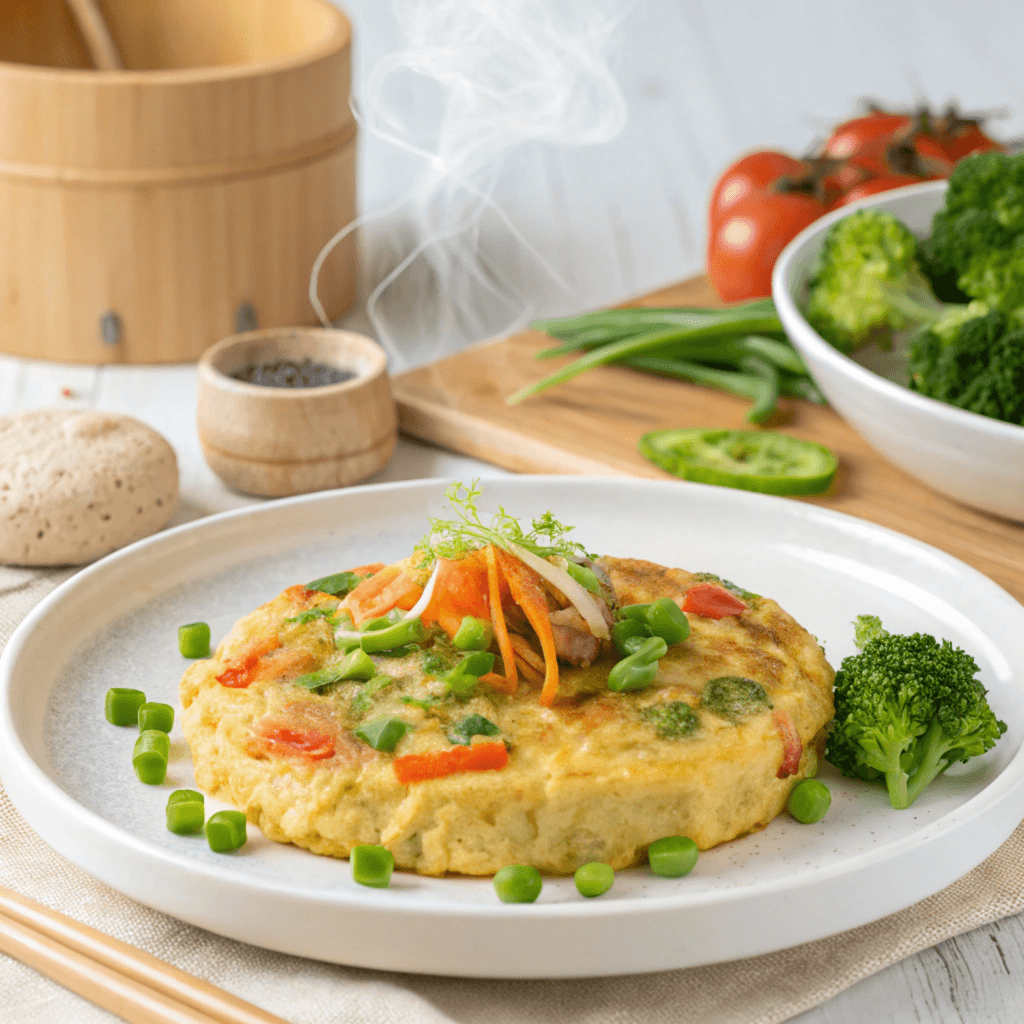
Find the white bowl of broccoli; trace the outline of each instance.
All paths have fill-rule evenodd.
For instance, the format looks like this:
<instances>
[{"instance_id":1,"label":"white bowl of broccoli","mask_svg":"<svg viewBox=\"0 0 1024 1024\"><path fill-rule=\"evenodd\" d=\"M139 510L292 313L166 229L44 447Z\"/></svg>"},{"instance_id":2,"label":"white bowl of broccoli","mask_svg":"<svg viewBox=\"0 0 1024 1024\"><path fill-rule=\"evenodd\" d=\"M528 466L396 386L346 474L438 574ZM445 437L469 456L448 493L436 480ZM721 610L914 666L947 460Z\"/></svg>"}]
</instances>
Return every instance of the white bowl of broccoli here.
<instances>
[{"instance_id":1,"label":"white bowl of broccoli","mask_svg":"<svg viewBox=\"0 0 1024 1024\"><path fill-rule=\"evenodd\" d=\"M811 225L791 242L776 261L772 296L785 329L832 406L886 458L938 491L974 507L1016 520L1024 520L1024 325L1024 197L1024 158L997 158L962 161L951 180L949 211L946 204L947 182L939 181L893 190L838 210Z\"/></svg>"}]
</instances>

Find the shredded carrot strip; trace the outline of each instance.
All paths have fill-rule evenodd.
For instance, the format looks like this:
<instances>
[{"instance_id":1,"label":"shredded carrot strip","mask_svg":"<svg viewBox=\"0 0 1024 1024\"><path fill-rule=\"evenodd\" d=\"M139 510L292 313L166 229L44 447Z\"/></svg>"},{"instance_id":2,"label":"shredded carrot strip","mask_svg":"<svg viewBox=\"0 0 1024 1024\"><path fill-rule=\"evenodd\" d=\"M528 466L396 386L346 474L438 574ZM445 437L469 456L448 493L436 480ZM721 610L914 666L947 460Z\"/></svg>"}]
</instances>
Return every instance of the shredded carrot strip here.
<instances>
[{"instance_id":1,"label":"shredded carrot strip","mask_svg":"<svg viewBox=\"0 0 1024 1024\"><path fill-rule=\"evenodd\" d=\"M514 692L510 687L508 680L502 675L495 672L490 672L480 677L480 681L503 693L510 694Z\"/></svg>"},{"instance_id":2,"label":"shredded carrot strip","mask_svg":"<svg viewBox=\"0 0 1024 1024\"><path fill-rule=\"evenodd\" d=\"M502 658L509 693L515 693L518 683L517 668L501 603L499 571L494 546L490 545L485 548L487 569L489 601L492 624Z\"/></svg>"},{"instance_id":3,"label":"shredded carrot strip","mask_svg":"<svg viewBox=\"0 0 1024 1024\"><path fill-rule=\"evenodd\" d=\"M539 638L544 656L546 669L543 688L539 700L542 705L551 706L557 693L559 677L556 646L544 591L540 585L538 575L522 562L502 550L496 549L496 556L503 575L508 583L512 597L521 608Z\"/></svg>"}]
</instances>

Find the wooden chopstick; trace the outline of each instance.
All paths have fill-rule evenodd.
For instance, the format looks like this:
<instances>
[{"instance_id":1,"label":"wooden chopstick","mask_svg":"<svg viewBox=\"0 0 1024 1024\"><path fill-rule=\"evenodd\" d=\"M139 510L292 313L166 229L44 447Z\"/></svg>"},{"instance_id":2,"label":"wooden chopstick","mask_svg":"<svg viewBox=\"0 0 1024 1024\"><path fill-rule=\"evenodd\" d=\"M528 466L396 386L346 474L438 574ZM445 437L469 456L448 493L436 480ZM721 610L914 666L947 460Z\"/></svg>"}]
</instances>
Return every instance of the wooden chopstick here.
<instances>
[{"instance_id":1,"label":"wooden chopstick","mask_svg":"<svg viewBox=\"0 0 1024 1024\"><path fill-rule=\"evenodd\" d=\"M281 1019L208 983L194 977L142 951L51 910L0 885L0 950L132 1024L287 1024Z\"/></svg>"},{"instance_id":2,"label":"wooden chopstick","mask_svg":"<svg viewBox=\"0 0 1024 1024\"><path fill-rule=\"evenodd\" d=\"M94 64L97 70L122 70L123 66L120 56L101 11L94 0L67 0Z\"/></svg>"}]
</instances>

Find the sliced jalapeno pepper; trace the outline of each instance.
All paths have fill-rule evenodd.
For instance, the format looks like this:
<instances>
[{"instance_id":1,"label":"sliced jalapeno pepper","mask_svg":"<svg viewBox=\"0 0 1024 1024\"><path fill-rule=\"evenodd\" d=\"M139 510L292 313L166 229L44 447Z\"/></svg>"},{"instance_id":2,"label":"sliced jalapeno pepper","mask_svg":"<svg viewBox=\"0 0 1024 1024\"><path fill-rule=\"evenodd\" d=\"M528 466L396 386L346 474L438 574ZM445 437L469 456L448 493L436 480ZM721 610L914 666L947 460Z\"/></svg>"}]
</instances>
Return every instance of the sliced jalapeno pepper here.
<instances>
[{"instance_id":1,"label":"sliced jalapeno pepper","mask_svg":"<svg viewBox=\"0 0 1024 1024\"><path fill-rule=\"evenodd\" d=\"M772 431L739 431L694 428L688 429L657 431L643 435L638 445L640 452L654 464L683 479L777 495L823 493L831 484L838 466L836 456L825 446Z\"/></svg>"}]
</instances>

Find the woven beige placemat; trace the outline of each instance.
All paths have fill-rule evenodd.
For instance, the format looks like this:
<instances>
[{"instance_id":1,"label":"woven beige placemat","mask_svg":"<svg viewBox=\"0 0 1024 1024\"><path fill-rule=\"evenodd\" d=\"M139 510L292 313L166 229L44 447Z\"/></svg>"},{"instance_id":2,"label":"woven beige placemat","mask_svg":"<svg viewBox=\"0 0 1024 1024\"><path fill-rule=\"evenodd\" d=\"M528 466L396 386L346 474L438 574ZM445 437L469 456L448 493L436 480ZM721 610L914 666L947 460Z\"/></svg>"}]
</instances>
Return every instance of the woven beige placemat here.
<instances>
[{"instance_id":1,"label":"woven beige placemat","mask_svg":"<svg viewBox=\"0 0 1024 1024\"><path fill-rule=\"evenodd\" d=\"M863 978L940 941L1024 909L1024 824L994 855L954 885L900 913L831 938L748 960L653 975L569 981L485 981L421 977L340 967L274 953L213 935L138 904L97 882L53 852L29 828L0 789L0 883L133 945L257 1004L296 1024L450 1024L593 1024L614 1021L618 1024L775 1024L824 1001ZM21 1024L108 1024L115 1019L20 964L0 955L0 1021ZM18 621L70 573L0 568L0 645L6 644Z\"/></svg>"}]
</instances>

